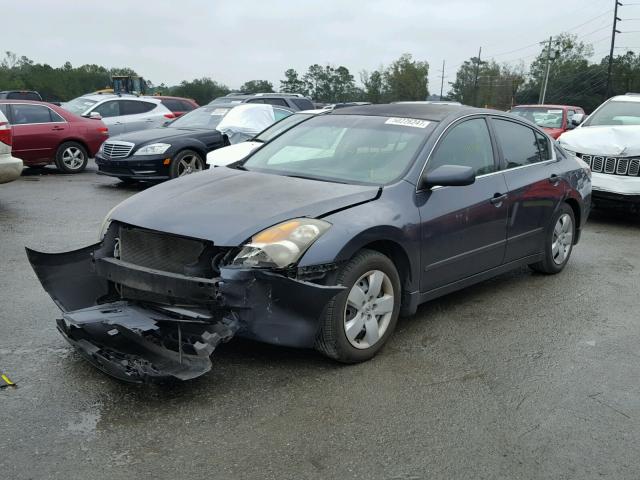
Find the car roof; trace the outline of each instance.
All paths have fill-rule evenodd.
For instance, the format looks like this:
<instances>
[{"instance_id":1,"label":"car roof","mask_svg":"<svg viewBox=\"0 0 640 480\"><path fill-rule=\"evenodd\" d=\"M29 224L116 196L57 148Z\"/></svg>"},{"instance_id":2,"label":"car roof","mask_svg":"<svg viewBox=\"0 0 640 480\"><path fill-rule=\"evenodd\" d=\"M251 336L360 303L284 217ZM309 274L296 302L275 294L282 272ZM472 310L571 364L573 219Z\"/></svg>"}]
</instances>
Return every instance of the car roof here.
<instances>
[{"instance_id":1,"label":"car roof","mask_svg":"<svg viewBox=\"0 0 640 480\"><path fill-rule=\"evenodd\" d=\"M541 108L549 108L562 109L577 108L582 109L582 107L571 105L549 104L523 104L521 105L516 105L511 108L521 108L519 107L534 108L538 107Z\"/></svg>"},{"instance_id":2,"label":"car roof","mask_svg":"<svg viewBox=\"0 0 640 480\"><path fill-rule=\"evenodd\" d=\"M16 104L14 103L27 104L35 104L44 105L50 107L58 107L48 102L32 100L14 99L0 99L0 103L6 104L11 103Z\"/></svg>"},{"instance_id":3,"label":"car roof","mask_svg":"<svg viewBox=\"0 0 640 480\"><path fill-rule=\"evenodd\" d=\"M620 95L612 97L606 101L617 101L636 102L640 102L640 94L634 93L629 93L625 95Z\"/></svg>"},{"instance_id":4,"label":"car roof","mask_svg":"<svg viewBox=\"0 0 640 480\"><path fill-rule=\"evenodd\" d=\"M164 95L146 95L144 96L139 97L141 98L145 98L158 99L162 100L165 99L184 100L190 102L196 103L194 99L189 98L185 97L172 96Z\"/></svg>"},{"instance_id":5,"label":"car roof","mask_svg":"<svg viewBox=\"0 0 640 480\"><path fill-rule=\"evenodd\" d=\"M97 102L104 100L120 99L131 100L147 101L151 101L155 103L161 103L161 99L156 98L148 96L140 96L129 94L87 94L78 98L83 98L96 101Z\"/></svg>"},{"instance_id":6,"label":"car roof","mask_svg":"<svg viewBox=\"0 0 640 480\"><path fill-rule=\"evenodd\" d=\"M335 115L357 115L376 116L403 117L435 121L441 121L452 116L461 116L475 113L494 114L500 114L504 116L505 112L494 110L478 108L461 105L429 104L378 104L370 105L356 106L335 110L330 114Z\"/></svg>"}]
</instances>

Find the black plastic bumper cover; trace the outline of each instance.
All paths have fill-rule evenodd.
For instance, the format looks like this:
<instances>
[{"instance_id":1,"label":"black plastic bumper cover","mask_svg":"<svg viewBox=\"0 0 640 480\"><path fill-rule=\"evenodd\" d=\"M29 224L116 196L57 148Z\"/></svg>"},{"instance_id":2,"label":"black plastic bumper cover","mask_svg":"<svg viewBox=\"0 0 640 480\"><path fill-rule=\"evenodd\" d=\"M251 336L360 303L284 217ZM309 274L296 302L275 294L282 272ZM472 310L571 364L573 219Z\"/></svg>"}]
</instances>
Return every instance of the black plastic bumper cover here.
<instances>
[{"instance_id":1,"label":"black plastic bumper cover","mask_svg":"<svg viewBox=\"0 0 640 480\"><path fill-rule=\"evenodd\" d=\"M215 279L202 279L148 269L103 256L100 243L78 250L57 254L46 254L27 249L29 260L44 288L63 312L63 318L57 321L58 330L85 358L102 371L121 380L138 383L170 379L186 380L200 376L211 369L210 355L219 343L230 340L235 334L267 343L298 347L312 347L318 331L321 314L327 303L344 288L339 286L327 286L301 281L268 271L256 269L223 268L220 277ZM207 312L202 316L177 313L163 306L126 300L114 301L110 282L159 294L177 295Z\"/></svg>"}]
</instances>

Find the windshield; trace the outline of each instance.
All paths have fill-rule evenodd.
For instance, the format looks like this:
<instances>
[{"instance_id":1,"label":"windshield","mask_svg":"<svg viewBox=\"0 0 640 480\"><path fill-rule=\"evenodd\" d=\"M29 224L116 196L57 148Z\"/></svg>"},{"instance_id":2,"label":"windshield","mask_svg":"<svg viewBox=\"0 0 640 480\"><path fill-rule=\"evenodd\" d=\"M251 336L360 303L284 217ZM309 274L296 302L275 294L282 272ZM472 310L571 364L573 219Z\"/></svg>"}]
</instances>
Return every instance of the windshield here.
<instances>
[{"instance_id":1,"label":"windshield","mask_svg":"<svg viewBox=\"0 0 640 480\"><path fill-rule=\"evenodd\" d=\"M435 122L405 118L346 115L324 115L312 118L283 133L250 156L243 165L247 169L278 174L346 183L385 184L397 179L409 166L418 150L431 132Z\"/></svg>"},{"instance_id":2,"label":"windshield","mask_svg":"<svg viewBox=\"0 0 640 480\"><path fill-rule=\"evenodd\" d=\"M84 97L79 97L67 102L63 103L61 106L68 111L77 115L82 115L88 112L92 106L98 102Z\"/></svg>"},{"instance_id":3,"label":"windshield","mask_svg":"<svg viewBox=\"0 0 640 480\"><path fill-rule=\"evenodd\" d=\"M283 132L304 121L312 117L312 114L293 114L270 126L257 135L253 140L256 141L266 143Z\"/></svg>"},{"instance_id":4,"label":"windshield","mask_svg":"<svg viewBox=\"0 0 640 480\"><path fill-rule=\"evenodd\" d=\"M187 113L170 123L167 127L172 128L202 129L213 130L215 129L222 119L232 108L227 108L211 106L210 105L198 108Z\"/></svg>"},{"instance_id":5,"label":"windshield","mask_svg":"<svg viewBox=\"0 0 640 480\"><path fill-rule=\"evenodd\" d=\"M640 102L630 101L612 101L605 104L590 116L584 124L586 126L625 125L640 125Z\"/></svg>"},{"instance_id":6,"label":"windshield","mask_svg":"<svg viewBox=\"0 0 640 480\"><path fill-rule=\"evenodd\" d=\"M516 107L511 110L510 113L525 118L530 121L543 128L562 128L563 110L558 108L536 107Z\"/></svg>"}]
</instances>

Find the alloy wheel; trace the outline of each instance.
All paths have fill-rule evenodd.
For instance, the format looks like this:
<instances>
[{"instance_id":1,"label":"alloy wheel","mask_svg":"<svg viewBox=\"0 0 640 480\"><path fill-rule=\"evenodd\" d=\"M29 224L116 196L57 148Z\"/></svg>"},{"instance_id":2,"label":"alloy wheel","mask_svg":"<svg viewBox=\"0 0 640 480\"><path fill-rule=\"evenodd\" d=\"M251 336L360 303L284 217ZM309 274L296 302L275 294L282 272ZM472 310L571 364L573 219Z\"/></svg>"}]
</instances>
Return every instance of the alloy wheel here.
<instances>
[{"instance_id":1,"label":"alloy wheel","mask_svg":"<svg viewBox=\"0 0 640 480\"><path fill-rule=\"evenodd\" d=\"M573 235L573 224L570 214L563 213L558 219L554 228L552 240L552 257L554 262L558 265L563 264L569 255L572 247Z\"/></svg>"},{"instance_id":2,"label":"alloy wheel","mask_svg":"<svg viewBox=\"0 0 640 480\"><path fill-rule=\"evenodd\" d=\"M186 155L179 161L178 168L178 176L182 176L186 175L203 170L202 164L199 158L195 155Z\"/></svg>"},{"instance_id":3,"label":"alloy wheel","mask_svg":"<svg viewBox=\"0 0 640 480\"><path fill-rule=\"evenodd\" d=\"M376 344L384 335L390 323L393 314L395 299L392 282L386 274L379 270L372 270L361 276L355 283L349 293L344 313L344 326L346 337L352 346L359 349L369 348Z\"/></svg>"},{"instance_id":4,"label":"alloy wheel","mask_svg":"<svg viewBox=\"0 0 640 480\"><path fill-rule=\"evenodd\" d=\"M77 147L72 146L65 149L62 154L62 160L63 164L71 170L76 170L82 167L84 163L85 159L84 153L81 149Z\"/></svg>"}]
</instances>

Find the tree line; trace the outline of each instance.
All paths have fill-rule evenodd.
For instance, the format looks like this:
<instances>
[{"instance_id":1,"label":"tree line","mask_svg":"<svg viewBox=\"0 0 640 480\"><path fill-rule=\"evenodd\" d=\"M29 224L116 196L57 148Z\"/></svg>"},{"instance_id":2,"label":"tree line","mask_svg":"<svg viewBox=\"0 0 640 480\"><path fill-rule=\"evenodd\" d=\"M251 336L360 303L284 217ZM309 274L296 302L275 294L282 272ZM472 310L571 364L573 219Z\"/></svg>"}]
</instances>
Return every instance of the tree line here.
<instances>
[{"instance_id":1,"label":"tree line","mask_svg":"<svg viewBox=\"0 0 640 480\"><path fill-rule=\"evenodd\" d=\"M469 105L489 107L505 110L516 104L538 103L542 93L542 86L549 57L549 76L545 102L580 106L590 113L606 97L608 55L595 63L590 61L594 51L590 44L578 40L575 35L563 34L554 38L550 49L548 43L541 43L539 53L530 65L506 63L499 64L495 60L472 57L458 67L454 81L450 82L448 98ZM359 83L347 66L311 64L304 73L291 68L285 70L277 89L281 92L301 93L318 102L368 101L374 103L409 100L426 100L429 96L429 63L405 53L389 64L370 71L364 70L358 73ZM111 75L122 74L137 75L131 67L108 68L94 64L75 67L68 62L59 67L36 63L26 57L7 52L0 64L0 90L17 89L38 90L46 101L63 101L110 86ZM200 104L206 104L214 98L235 91L247 93L274 92L277 88L270 81L258 79L246 81L237 91L209 77L183 81L177 85L154 84L147 79L151 92L193 98ZM613 57L612 93L640 92L640 55L630 51Z\"/></svg>"}]
</instances>

